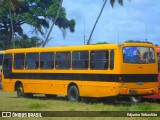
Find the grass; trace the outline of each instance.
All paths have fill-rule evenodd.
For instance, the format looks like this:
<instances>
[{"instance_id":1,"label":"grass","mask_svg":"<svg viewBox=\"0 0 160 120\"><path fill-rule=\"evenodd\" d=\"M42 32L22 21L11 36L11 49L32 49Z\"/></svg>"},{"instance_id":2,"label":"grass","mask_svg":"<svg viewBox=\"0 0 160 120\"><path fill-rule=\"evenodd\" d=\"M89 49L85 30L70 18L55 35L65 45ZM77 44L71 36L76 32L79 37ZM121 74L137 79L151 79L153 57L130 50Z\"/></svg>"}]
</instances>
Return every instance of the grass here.
<instances>
[{"instance_id":1,"label":"grass","mask_svg":"<svg viewBox=\"0 0 160 120\"><path fill-rule=\"evenodd\" d=\"M46 104L34 103L32 105L31 103L28 107L28 108L32 109L36 109L45 108L48 106Z\"/></svg>"},{"instance_id":2,"label":"grass","mask_svg":"<svg viewBox=\"0 0 160 120\"><path fill-rule=\"evenodd\" d=\"M27 98L17 98L16 93L2 92L4 91L0 90L0 111L160 111L160 104L158 103L153 103L145 102L137 104L134 104L126 101L122 101L110 104L108 102L108 104L101 102L95 102L97 101L87 103L81 102L68 102L66 98L62 97L55 99L47 99L42 95L35 96L31 99ZM69 117L61 118L53 118L50 117L46 118L33 118L36 120L36 119L41 120L45 119L49 120L54 119L70 119ZM92 120L107 119L105 118L101 117L97 118L87 117L88 118L82 117L84 118L79 117L75 119L94 119ZM127 117L122 117L118 118L112 117L107 117L108 120L113 119L120 120L118 119L128 120L129 118ZM158 118L145 117L140 119L149 120L153 120ZM134 118L130 118L132 120L136 120L140 118L132 117ZM30 118L24 118L27 120ZM1 118L0 118L1 120L3 119ZM5 119L7 118L2 118Z\"/></svg>"}]
</instances>

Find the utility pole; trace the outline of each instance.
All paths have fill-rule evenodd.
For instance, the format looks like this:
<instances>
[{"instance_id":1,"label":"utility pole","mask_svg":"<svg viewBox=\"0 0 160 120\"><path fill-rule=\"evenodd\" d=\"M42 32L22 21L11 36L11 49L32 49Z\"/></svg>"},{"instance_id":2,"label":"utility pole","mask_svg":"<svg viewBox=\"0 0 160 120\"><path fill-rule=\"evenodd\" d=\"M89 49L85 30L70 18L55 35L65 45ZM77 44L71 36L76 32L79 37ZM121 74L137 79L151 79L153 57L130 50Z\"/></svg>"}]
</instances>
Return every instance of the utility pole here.
<instances>
[{"instance_id":1,"label":"utility pole","mask_svg":"<svg viewBox=\"0 0 160 120\"><path fill-rule=\"evenodd\" d=\"M146 43L148 40L148 32L147 23L146 26Z\"/></svg>"},{"instance_id":2,"label":"utility pole","mask_svg":"<svg viewBox=\"0 0 160 120\"><path fill-rule=\"evenodd\" d=\"M84 22L84 46L85 44L85 36L86 38L85 33L85 19Z\"/></svg>"}]
</instances>

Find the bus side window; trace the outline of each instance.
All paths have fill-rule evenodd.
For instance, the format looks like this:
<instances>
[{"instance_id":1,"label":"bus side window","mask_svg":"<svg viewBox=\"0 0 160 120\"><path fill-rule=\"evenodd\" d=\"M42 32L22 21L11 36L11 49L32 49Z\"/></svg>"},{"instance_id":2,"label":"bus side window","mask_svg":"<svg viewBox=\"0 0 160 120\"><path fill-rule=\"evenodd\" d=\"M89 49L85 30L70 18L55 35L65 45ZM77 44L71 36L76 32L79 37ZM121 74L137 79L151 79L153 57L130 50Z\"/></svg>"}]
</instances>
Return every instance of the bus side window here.
<instances>
[{"instance_id":1,"label":"bus side window","mask_svg":"<svg viewBox=\"0 0 160 120\"><path fill-rule=\"evenodd\" d=\"M56 55L56 69L70 69L71 63L71 53L69 52L57 52Z\"/></svg>"},{"instance_id":2,"label":"bus side window","mask_svg":"<svg viewBox=\"0 0 160 120\"><path fill-rule=\"evenodd\" d=\"M40 68L43 69L53 69L54 67L54 53L50 53L52 52L48 53L40 53Z\"/></svg>"},{"instance_id":3,"label":"bus side window","mask_svg":"<svg viewBox=\"0 0 160 120\"><path fill-rule=\"evenodd\" d=\"M72 69L88 69L89 63L88 65L89 57L89 52L87 51L73 51L72 54Z\"/></svg>"},{"instance_id":4,"label":"bus side window","mask_svg":"<svg viewBox=\"0 0 160 120\"><path fill-rule=\"evenodd\" d=\"M25 55L20 53L21 54L14 54L14 69L24 69L24 59Z\"/></svg>"},{"instance_id":5,"label":"bus side window","mask_svg":"<svg viewBox=\"0 0 160 120\"><path fill-rule=\"evenodd\" d=\"M157 54L158 60L158 70L160 73L160 54Z\"/></svg>"},{"instance_id":6,"label":"bus side window","mask_svg":"<svg viewBox=\"0 0 160 120\"><path fill-rule=\"evenodd\" d=\"M113 70L114 68L114 50L111 50L110 53L110 70Z\"/></svg>"},{"instance_id":7,"label":"bus side window","mask_svg":"<svg viewBox=\"0 0 160 120\"><path fill-rule=\"evenodd\" d=\"M100 50L96 50L98 51L91 51L90 54L90 65L91 69L95 69L99 70L104 69L108 69L108 65L109 51L105 50L104 51Z\"/></svg>"},{"instance_id":8,"label":"bus side window","mask_svg":"<svg viewBox=\"0 0 160 120\"><path fill-rule=\"evenodd\" d=\"M39 65L39 54L37 53L26 53L26 69L38 69Z\"/></svg>"}]
</instances>

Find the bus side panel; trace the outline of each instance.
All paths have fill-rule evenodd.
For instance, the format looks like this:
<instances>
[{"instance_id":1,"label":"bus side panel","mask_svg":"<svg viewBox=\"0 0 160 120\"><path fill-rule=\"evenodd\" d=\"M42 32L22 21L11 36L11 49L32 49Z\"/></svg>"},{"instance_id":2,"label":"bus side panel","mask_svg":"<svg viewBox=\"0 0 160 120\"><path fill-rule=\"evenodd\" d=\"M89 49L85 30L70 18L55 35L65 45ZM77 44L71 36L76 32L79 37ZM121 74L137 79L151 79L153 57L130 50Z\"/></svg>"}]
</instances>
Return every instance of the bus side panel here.
<instances>
[{"instance_id":1,"label":"bus side panel","mask_svg":"<svg viewBox=\"0 0 160 120\"><path fill-rule=\"evenodd\" d=\"M96 85L92 86L94 85L87 85L87 82L83 82L79 81L75 82L76 81L69 81L63 80L65 81L61 80L62 81L57 80L51 81L53 80L34 80L29 82L24 80L24 88L26 93L36 93L49 94L66 95L67 95L68 87L68 86L70 83L74 83L77 84L79 90L80 96L97 97L97 87Z\"/></svg>"},{"instance_id":2,"label":"bus side panel","mask_svg":"<svg viewBox=\"0 0 160 120\"><path fill-rule=\"evenodd\" d=\"M87 97L98 97L97 92L98 91L97 86L84 85L80 85L79 88L79 90L80 96Z\"/></svg>"},{"instance_id":3,"label":"bus side panel","mask_svg":"<svg viewBox=\"0 0 160 120\"><path fill-rule=\"evenodd\" d=\"M34 93L49 94L66 95L67 95L67 92L69 83L73 83L77 84L79 91L80 96L87 97L101 97L114 96L118 94L118 89L119 84L118 83L110 82L94 82L80 81L74 82L76 81L67 81L63 80L61 81L57 80L51 81L53 80L35 80L31 81L25 80L21 80L24 87L25 93Z\"/></svg>"},{"instance_id":4,"label":"bus side panel","mask_svg":"<svg viewBox=\"0 0 160 120\"><path fill-rule=\"evenodd\" d=\"M118 92L117 89L118 91L117 87L112 86L108 87L110 86L106 87L102 86L104 87L98 87L98 97L105 97L114 96L118 95Z\"/></svg>"},{"instance_id":5,"label":"bus side panel","mask_svg":"<svg viewBox=\"0 0 160 120\"><path fill-rule=\"evenodd\" d=\"M25 80L24 79L23 85L24 83L24 87L25 93L35 93L50 94L65 95L67 94L67 85L65 84L68 84L62 81L58 81L46 80L34 80L29 82Z\"/></svg>"},{"instance_id":6,"label":"bus side panel","mask_svg":"<svg viewBox=\"0 0 160 120\"><path fill-rule=\"evenodd\" d=\"M9 92L14 92L15 90L14 89L14 85L15 85L14 81L12 81L9 79L4 79L6 80L2 82L2 86L4 91Z\"/></svg>"},{"instance_id":7,"label":"bus side panel","mask_svg":"<svg viewBox=\"0 0 160 120\"><path fill-rule=\"evenodd\" d=\"M81 84L77 87L79 87L80 95L80 96L89 97L103 97L114 96L118 94L118 85L120 85L113 82L90 82L86 83L88 82L82 82L84 83L79 83Z\"/></svg>"}]
</instances>

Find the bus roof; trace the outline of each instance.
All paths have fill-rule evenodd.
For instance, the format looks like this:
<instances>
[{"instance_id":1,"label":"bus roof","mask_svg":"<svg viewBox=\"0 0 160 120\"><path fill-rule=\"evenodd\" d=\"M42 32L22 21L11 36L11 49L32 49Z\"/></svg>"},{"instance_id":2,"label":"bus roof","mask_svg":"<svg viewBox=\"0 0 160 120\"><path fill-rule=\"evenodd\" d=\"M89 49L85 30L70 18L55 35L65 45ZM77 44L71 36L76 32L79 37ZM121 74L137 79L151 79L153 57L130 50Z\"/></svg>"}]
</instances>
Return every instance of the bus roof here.
<instances>
[{"instance_id":1,"label":"bus roof","mask_svg":"<svg viewBox=\"0 0 160 120\"><path fill-rule=\"evenodd\" d=\"M153 47L153 44L143 43L125 43L121 44L101 44L89 45L73 46L64 46L52 47L48 47L40 48L42 47L36 48L37 47L33 48L25 48L15 49L11 49L4 51L7 53L20 53L27 52L25 53L30 52L34 52L45 51L43 52L52 51L70 51L75 50L73 51L86 50L99 50L103 49L104 51L104 48L111 49L118 49L119 46L146 46Z\"/></svg>"}]
</instances>

